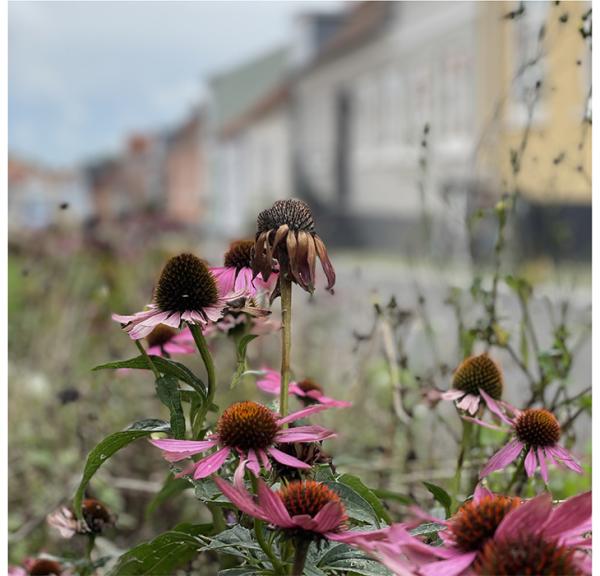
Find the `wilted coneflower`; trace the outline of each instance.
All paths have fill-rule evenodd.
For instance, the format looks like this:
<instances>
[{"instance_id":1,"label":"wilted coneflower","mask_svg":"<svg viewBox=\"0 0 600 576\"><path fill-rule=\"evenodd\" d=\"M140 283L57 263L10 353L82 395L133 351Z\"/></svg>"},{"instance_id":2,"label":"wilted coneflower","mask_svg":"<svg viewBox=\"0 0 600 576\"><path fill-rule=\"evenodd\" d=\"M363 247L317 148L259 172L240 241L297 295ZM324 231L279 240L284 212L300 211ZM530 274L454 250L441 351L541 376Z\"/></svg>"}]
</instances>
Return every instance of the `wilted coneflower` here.
<instances>
[{"instance_id":1,"label":"wilted coneflower","mask_svg":"<svg viewBox=\"0 0 600 576\"><path fill-rule=\"evenodd\" d=\"M295 396L306 405L317 403L326 405L332 407L348 407L353 406L351 402L336 400L324 395L323 389L318 383L311 379L305 379L300 381L291 381L289 385L289 394ZM264 374L256 383L257 387L263 391L270 394L279 395L281 387L281 378L279 373L272 369L267 368L263 370Z\"/></svg>"},{"instance_id":2,"label":"wilted coneflower","mask_svg":"<svg viewBox=\"0 0 600 576\"><path fill-rule=\"evenodd\" d=\"M288 466L309 469L310 465L276 448L276 444L300 442L316 442L336 436L331 430L315 425L300 426L293 428L284 428L286 424L304 418L328 408L322 405L311 406L282 418L277 414L261 404L249 400L233 404L222 413L217 424L217 432L204 441L193 441L170 439L149 440L153 445L161 449L166 460L176 462L207 451L214 447L219 447L218 451L192 464L183 473L193 473L194 479L204 478L214 473L221 467L232 452L238 454L240 459L238 469L248 468L257 476L260 472L261 466L268 471L271 467L270 457L279 462Z\"/></svg>"},{"instance_id":3,"label":"wilted coneflower","mask_svg":"<svg viewBox=\"0 0 600 576\"><path fill-rule=\"evenodd\" d=\"M251 297L255 296L258 292L270 292L274 286L277 280L277 273L275 272L270 276L269 281L265 281L260 278L254 278L252 267L254 248L255 241L251 240L240 240L232 243L229 248L224 257L224 266L220 267L211 267L210 270L213 274L219 286L222 293L237 292L241 291L246 295Z\"/></svg>"},{"instance_id":4,"label":"wilted coneflower","mask_svg":"<svg viewBox=\"0 0 600 576\"><path fill-rule=\"evenodd\" d=\"M82 511L83 521L79 520L76 516L72 508L65 506L61 507L47 516L47 521L49 525L57 529L63 538L71 538L74 534L93 535L97 535L102 533L106 528L114 525L115 521L115 516L109 511L107 507L98 500L89 498L91 499L84 499L82 505Z\"/></svg>"},{"instance_id":5,"label":"wilted coneflower","mask_svg":"<svg viewBox=\"0 0 600 576\"><path fill-rule=\"evenodd\" d=\"M500 400L503 390L503 378L501 370L497 363L484 353L480 355L467 358L459 365L455 372L451 389L441 395L444 400L457 400L457 407L468 412L473 415L478 411L481 399L486 399L481 393L482 389L487 395L495 400Z\"/></svg>"},{"instance_id":6,"label":"wilted coneflower","mask_svg":"<svg viewBox=\"0 0 600 576\"><path fill-rule=\"evenodd\" d=\"M558 444L561 434L561 427L556 417L548 410L541 408L532 408L521 411L503 402L503 406L512 413L511 417L504 413L491 397L482 392L491 411L512 428L515 436L512 440L492 456L480 473L480 478L484 478L493 472L505 468L519 457L525 451L524 467L528 477L533 476L538 465L544 482L548 482L547 462L556 465L557 461L561 462L568 468L580 474L584 471L581 466L569 451ZM475 418L465 417L467 419L489 428L499 430L503 429Z\"/></svg>"},{"instance_id":7,"label":"wilted coneflower","mask_svg":"<svg viewBox=\"0 0 600 576\"><path fill-rule=\"evenodd\" d=\"M220 291L215 278L206 265L200 258L188 253L184 253L170 259L163 268L155 289L153 302L147 306L148 309L132 315L121 315L113 314L112 318L123 325L123 329L135 340L148 336L160 324L178 329L182 321L192 325L199 325L202 329L211 322L216 322L223 314L229 303L239 300L243 293L224 293Z\"/></svg>"},{"instance_id":8,"label":"wilted coneflower","mask_svg":"<svg viewBox=\"0 0 600 576\"><path fill-rule=\"evenodd\" d=\"M304 201L294 199L276 201L271 208L264 210L258 215L256 240L254 249L253 270L255 275L261 274L266 282L274 270L273 259L279 264L280 274L289 274L291 279L305 290L312 293L315 285L315 270L316 258L319 258L328 281L327 290L332 290L335 283L335 272L328 256L326 246L316 233L312 214L310 208Z\"/></svg>"}]
</instances>

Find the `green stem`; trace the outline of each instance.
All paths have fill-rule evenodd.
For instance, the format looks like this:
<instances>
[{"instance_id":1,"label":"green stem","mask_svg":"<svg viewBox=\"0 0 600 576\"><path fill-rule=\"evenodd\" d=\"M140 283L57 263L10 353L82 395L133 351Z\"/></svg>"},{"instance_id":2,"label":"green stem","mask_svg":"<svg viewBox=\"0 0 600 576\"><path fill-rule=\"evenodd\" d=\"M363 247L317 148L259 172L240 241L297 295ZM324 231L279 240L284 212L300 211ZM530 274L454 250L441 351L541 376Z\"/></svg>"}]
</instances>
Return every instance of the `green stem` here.
<instances>
[{"instance_id":1,"label":"green stem","mask_svg":"<svg viewBox=\"0 0 600 576\"><path fill-rule=\"evenodd\" d=\"M259 544L264 553L266 554L270 561L273 567L274 571L278 574L283 572L281 564L275 555L271 547L264 537L263 526L263 522L255 518L254 521L254 528L256 537Z\"/></svg>"},{"instance_id":2,"label":"green stem","mask_svg":"<svg viewBox=\"0 0 600 576\"><path fill-rule=\"evenodd\" d=\"M287 272L283 271L280 275L281 309L282 321L282 343L281 366L280 410L281 417L285 417L288 412L288 394L290 374L291 329L292 286L292 283Z\"/></svg>"},{"instance_id":3,"label":"green stem","mask_svg":"<svg viewBox=\"0 0 600 576\"><path fill-rule=\"evenodd\" d=\"M454 489L453 498L455 502L458 502L458 496L460 492L463 465L470 448L470 444L472 428L471 422L462 419L463 431L460 451L457 462L456 470L454 478Z\"/></svg>"},{"instance_id":4,"label":"green stem","mask_svg":"<svg viewBox=\"0 0 600 576\"><path fill-rule=\"evenodd\" d=\"M214 533L218 534L222 532L226 529L226 526L222 510L219 506L215 504L207 503L207 506L211 513L213 521L213 525Z\"/></svg>"},{"instance_id":5,"label":"green stem","mask_svg":"<svg viewBox=\"0 0 600 576\"><path fill-rule=\"evenodd\" d=\"M94 549L96 536L95 534L89 533L87 539L86 548L85 553L86 557L89 562L92 562L92 557L91 557L93 549Z\"/></svg>"},{"instance_id":6,"label":"green stem","mask_svg":"<svg viewBox=\"0 0 600 576\"><path fill-rule=\"evenodd\" d=\"M206 405L204 409L204 415L206 413L212 404L214 399L216 387L216 382L215 369L212 357L210 353L205 339L199 327L194 324L189 324L190 330L203 361L207 372L208 386Z\"/></svg>"},{"instance_id":7,"label":"green stem","mask_svg":"<svg viewBox=\"0 0 600 576\"><path fill-rule=\"evenodd\" d=\"M528 451L524 450L520 457L519 461L511 479L504 492L507 495L522 474L524 473L524 467L525 457Z\"/></svg>"},{"instance_id":8,"label":"green stem","mask_svg":"<svg viewBox=\"0 0 600 576\"><path fill-rule=\"evenodd\" d=\"M307 554L310 544L310 540L303 538L298 538L295 543L295 553L294 562L292 567L291 576L302 576L306 560Z\"/></svg>"},{"instance_id":9,"label":"green stem","mask_svg":"<svg viewBox=\"0 0 600 576\"><path fill-rule=\"evenodd\" d=\"M150 368L154 374L156 379L160 378L160 373L147 353L145 349L142 345L139 340L134 340L135 344L140 352L145 358Z\"/></svg>"}]
</instances>

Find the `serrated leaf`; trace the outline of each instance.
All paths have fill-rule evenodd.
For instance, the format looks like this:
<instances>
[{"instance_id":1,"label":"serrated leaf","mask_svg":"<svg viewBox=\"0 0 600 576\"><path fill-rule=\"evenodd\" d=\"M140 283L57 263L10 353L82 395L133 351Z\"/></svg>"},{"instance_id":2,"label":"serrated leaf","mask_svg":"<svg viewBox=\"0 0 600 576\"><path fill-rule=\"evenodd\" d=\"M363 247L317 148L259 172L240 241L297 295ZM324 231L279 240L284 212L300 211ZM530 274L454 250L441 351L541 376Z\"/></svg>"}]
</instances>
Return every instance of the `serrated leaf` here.
<instances>
[{"instance_id":1,"label":"serrated leaf","mask_svg":"<svg viewBox=\"0 0 600 576\"><path fill-rule=\"evenodd\" d=\"M73 507L78 517L81 518L81 506L85 489L90 480L103 463L119 450L137 439L148 436L153 433L160 432L169 432L170 428L169 424L163 420L153 419L149 419L136 422L126 430L114 433L103 440L92 449L87 458L82 478L73 500Z\"/></svg>"},{"instance_id":2,"label":"serrated leaf","mask_svg":"<svg viewBox=\"0 0 600 576\"><path fill-rule=\"evenodd\" d=\"M366 500L371 506L377 515L379 519L388 524L392 524L392 520L384 506L375 493L371 490L356 476L349 474L344 474L337 480L340 482L350 487Z\"/></svg>"},{"instance_id":3,"label":"serrated leaf","mask_svg":"<svg viewBox=\"0 0 600 576\"><path fill-rule=\"evenodd\" d=\"M182 524L177 526L171 531L165 532L152 540L136 546L121 556L114 569L110 572L110 576L169 576L173 574L175 569L193 559L197 554L201 544L197 536L208 534L213 529L212 524L193 525L189 524Z\"/></svg>"},{"instance_id":4,"label":"serrated leaf","mask_svg":"<svg viewBox=\"0 0 600 576\"><path fill-rule=\"evenodd\" d=\"M241 558L247 557L243 550L263 552L259 544L255 541L251 531L238 524L210 538L210 542L202 547L203 550L219 550L227 554Z\"/></svg>"},{"instance_id":5,"label":"serrated leaf","mask_svg":"<svg viewBox=\"0 0 600 576\"><path fill-rule=\"evenodd\" d=\"M157 396L165 406L169 409L170 414L171 432L175 439L184 439L186 428L185 418L182 407L179 387L177 378L168 375L158 378L155 383L156 385Z\"/></svg>"},{"instance_id":6,"label":"serrated leaf","mask_svg":"<svg viewBox=\"0 0 600 576\"><path fill-rule=\"evenodd\" d=\"M158 356L151 355L150 357L153 363L162 374L173 376L189 385L205 399L207 395L207 388L203 381L199 378L186 366L176 361ZM119 369L123 368L148 370L149 368L146 358L141 355L134 358L102 364L97 366L92 369L94 371L109 369Z\"/></svg>"},{"instance_id":7,"label":"serrated leaf","mask_svg":"<svg viewBox=\"0 0 600 576\"><path fill-rule=\"evenodd\" d=\"M424 485L427 489L433 496L435 500L441 504L444 508L447 518L451 515L452 499L450 495L441 487L427 481L423 481Z\"/></svg>"},{"instance_id":8,"label":"serrated leaf","mask_svg":"<svg viewBox=\"0 0 600 576\"><path fill-rule=\"evenodd\" d=\"M375 511L368 501L366 500L352 488L345 484L335 481L329 481L324 483L339 495L343 502L346 508L347 515L351 518L360 522L369 524L378 528L381 526L377 515Z\"/></svg>"}]
</instances>

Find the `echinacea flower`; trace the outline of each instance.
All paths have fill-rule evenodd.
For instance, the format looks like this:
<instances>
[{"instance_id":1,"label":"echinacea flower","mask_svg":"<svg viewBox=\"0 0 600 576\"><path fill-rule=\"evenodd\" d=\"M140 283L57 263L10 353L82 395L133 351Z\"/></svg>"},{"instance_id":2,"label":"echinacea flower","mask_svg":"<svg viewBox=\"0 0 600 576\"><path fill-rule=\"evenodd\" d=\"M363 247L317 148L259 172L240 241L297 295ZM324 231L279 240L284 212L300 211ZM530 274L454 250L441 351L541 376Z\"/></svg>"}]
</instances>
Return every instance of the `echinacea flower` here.
<instances>
[{"instance_id":1,"label":"echinacea flower","mask_svg":"<svg viewBox=\"0 0 600 576\"><path fill-rule=\"evenodd\" d=\"M267 282L259 278L254 278L252 267L254 244L254 240L239 240L231 244L224 257L224 266L220 267L211 267L210 270L213 274L217 282L222 293L241 292L245 295L251 297L255 296L259 292L269 292L275 285L277 278L277 272L273 273Z\"/></svg>"},{"instance_id":2,"label":"echinacea flower","mask_svg":"<svg viewBox=\"0 0 600 576\"><path fill-rule=\"evenodd\" d=\"M49 525L57 529L63 538L70 538L76 534L100 534L104 531L106 527L114 525L115 521L115 517L104 504L95 499L83 499L82 508L83 521L78 520L72 508L64 506L61 507L47 516L47 521Z\"/></svg>"},{"instance_id":3,"label":"echinacea flower","mask_svg":"<svg viewBox=\"0 0 600 576\"><path fill-rule=\"evenodd\" d=\"M560 461L568 468L580 474L584 471L581 466L567 449L558 444L561 434L561 427L556 417L548 410L541 408L532 408L521 411L505 403L502 404L507 410L506 414L493 399L482 392L488 406L493 413L512 428L515 436L512 440L492 456L480 473L480 478L484 478L493 472L505 468L525 452L524 467L528 477L533 476L538 466L544 481L548 483L548 474L547 463L555 464ZM467 419L489 428L499 430L503 429L475 418L465 417ZM508 412L513 413L509 418Z\"/></svg>"},{"instance_id":4,"label":"echinacea flower","mask_svg":"<svg viewBox=\"0 0 600 576\"><path fill-rule=\"evenodd\" d=\"M438 533L443 542L442 546L427 545L408 533L404 525L392 525L374 538L355 541L354 545L370 553L397 574L418 574L422 576L465 576L475 574L490 576L502 575L511 576L555 574L576 576L588 574L586 555L578 549L590 547L590 541L584 535L591 530L591 492L574 497L553 508L551 497L546 493L526 502L513 497L494 494L478 485L473 499L463 505L453 517L445 521L430 517L426 518L447 526Z\"/></svg>"},{"instance_id":5,"label":"echinacea flower","mask_svg":"<svg viewBox=\"0 0 600 576\"><path fill-rule=\"evenodd\" d=\"M121 315L113 314L112 318L123 325L123 329L134 341L148 336L157 325L161 324L178 329L182 321L205 328L210 322L215 322L222 316L228 305L240 299L242 293L224 293L220 291L213 275L203 261L191 254L183 253L170 259L163 269L155 289L153 302L147 306L148 309L132 315Z\"/></svg>"},{"instance_id":6,"label":"echinacea flower","mask_svg":"<svg viewBox=\"0 0 600 576\"><path fill-rule=\"evenodd\" d=\"M500 400L503 390L503 378L501 370L497 363L485 353L477 356L472 356L464 360L456 370L453 379L452 388L441 395L442 399L456 401L457 408L464 410L473 415L478 411L482 398L485 402L486 396L482 395L481 390L495 400Z\"/></svg>"},{"instance_id":7,"label":"echinacea flower","mask_svg":"<svg viewBox=\"0 0 600 576\"><path fill-rule=\"evenodd\" d=\"M220 332L229 335L233 333L240 334L265 335L278 331L281 327L281 322L270 319L270 310L258 306L254 298L246 298L242 306L231 307L227 309L225 313L217 322L213 323L207 327L204 333L206 336L213 335Z\"/></svg>"},{"instance_id":8,"label":"echinacea flower","mask_svg":"<svg viewBox=\"0 0 600 576\"><path fill-rule=\"evenodd\" d=\"M194 354L196 350L193 337L188 327L180 331L163 324L159 324L145 337L148 344L147 354L151 355L160 356L183 355Z\"/></svg>"},{"instance_id":9,"label":"echinacea flower","mask_svg":"<svg viewBox=\"0 0 600 576\"><path fill-rule=\"evenodd\" d=\"M299 381L291 381L289 384L289 394L294 395L305 404L309 405L314 403L326 405L332 407L348 407L353 406L351 402L336 400L324 395L323 389L318 383L311 379L306 379ZM280 373L272 369L268 368L263 370L264 374L256 383L258 388L267 393L279 396L281 385L281 378Z\"/></svg>"},{"instance_id":10,"label":"echinacea flower","mask_svg":"<svg viewBox=\"0 0 600 576\"><path fill-rule=\"evenodd\" d=\"M9 566L8 571L8 576L65 576L66 574L62 565L57 561L51 558L40 557L38 558L26 558L23 562L23 566Z\"/></svg>"},{"instance_id":11,"label":"echinacea flower","mask_svg":"<svg viewBox=\"0 0 600 576\"><path fill-rule=\"evenodd\" d=\"M294 199L276 201L272 207L261 212L257 219L257 231L254 250L253 267L254 276L261 274L263 279L267 282L274 269L273 258L278 262L280 274L289 274L289 278L311 294L314 290L316 276L315 272L316 258L320 260L328 282L326 289L331 291L335 283L335 272L329 258L325 244L316 233L312 214L310 208L304 201Z\"/></svg>"},{"instance_id":12,"label":"echinacea flower","mask_svg":"<svg viewBox=\"0 0 600 576\"><path fill-rule=\"evenodd\" d=\"M284 465L307 469L311 466L278 449L277 444L300 442L316 442L336 436L331 430L315 425L308 425L285 429L285 424L304 418L328 408L323 405L315 405L291 414L283 418L261 404L249 400L233 404L223 412L218 421L216 433L202 441L193 441L170 439L149 440L153 445L163 450L163 457L170 462L177 462L194 455L202 453L215 447L219 447L218 451L192 464L184 473L193 473L193 479L204 478L212 474L221 467L232 452L240 456L239 470L246 466L257 476L262 467L268 471L271 467L270 457Z\"/></svg>"}]
</instances>

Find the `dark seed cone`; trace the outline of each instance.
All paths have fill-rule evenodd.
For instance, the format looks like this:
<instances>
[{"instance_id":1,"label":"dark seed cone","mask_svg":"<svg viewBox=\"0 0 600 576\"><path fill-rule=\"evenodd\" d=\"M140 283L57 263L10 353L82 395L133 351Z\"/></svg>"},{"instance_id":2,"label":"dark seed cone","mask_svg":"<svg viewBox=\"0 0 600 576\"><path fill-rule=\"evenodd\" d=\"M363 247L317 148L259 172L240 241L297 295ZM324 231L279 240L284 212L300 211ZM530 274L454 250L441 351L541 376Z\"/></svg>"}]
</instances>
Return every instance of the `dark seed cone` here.
<instances>
[{"instance_id":1,"label":"dark seed cone","mask_svg":"<svg viewBox=\"0 0 600 576\"><path fill-rule=\"evenodd\" d=\"M217 425L217 431L222 444L243 450L255 449L264 449L272 444L278 429L275 415L266 407L258 403L250 401L244 401L233 404L222 413Z\"/></svg>"},{"instance_id":2,"label":"dark seed cone","mask_svg":"<svg viewBox=\"0 0 600 576\"><path fill-rule=\"evenodd\" d=\"M327 253L325 245L315 231L311 210L304 201L293 199L277 201L271 208L261 212L257 219L257 231L254 249L253 268L254 275L262 274L263 279L267 281L274 268L274 259L279 265L280 274L288 274L293 281L310 293L314 292L316 258L319 258L328 281L327 290L331 291L335 283L335 272Z\"/></svg>"},{"instance_id":3,"label":"dark seed cone","mask_svg":"<svg viewBox=\"0 0 600 576\"><path fill-rule=\"evenodd\" d=\"M453 384L453 388L463 391L468 394L479 395L480 388L497 401L501 398L503 390L503 378L502 373L498 365L486 354L482 354L478 356L473 356L464 360L457 369L454 375Z\"/></svg>"},{"instance_id":4,"label":"dark seed cone","mask_svg":"<svg viewBox=\"0 0 600 576\"><path fill-rule=\"evenodd\" d=\"M321 443L293 443L277 444L277 449L304 462L312 467L317 464L329 464L333 470L332 462L332 458L322 450ZM290 480L303 478L298 468L287 466L277 461L273 461L273 466L277 477Z\"/></svg>"},{"instance_id":5,"label":"dark seed cone","mask_svg":"<svg viewBox=\"0 0 600 576\"><path fill-rule=\"evenodd\" d=\"M515 432L518 439L525 444L529 446L538 447L553 446L559 441L561 434L560 424L554 415L549 411L545 409L527 409L520 414L515 423Z\"/></svg>"},{"instance_id":6,"label":"dark seed cone","mask_svg":"<svg viewBox=\"0 0 600 576\"><path fill-rule=\"evenodd\" d=\"M160 324L153 329L153 330L146 338L149 347L162 346L168 342L177 334L177 330L168 326L163 324Z\"/></svg>"},{"instance_id":7,"label":"dark seed cone","mask_svg":"<svg viewBox=\"0 0 600 576\"><path fill-rule=\"evenodd\" d=\"M114 525L115 521L115 518L106 507L106 506L97 500L93 499L85 499L82 504L83 512L83 516L89 532L96 534L100 534L108 527Z\"/></svg>"},{"instance_id":8,"label":"dark seed cone","mask_svg":"<svg viewBox=\"0 0 600 576\"><path fill-rule=\"evenodd\" d=\"M493 537L500 523L506 515L520 505L520 499L503 496L494 495L484 497L477 502L471 501L463 505L451 520L449 526L449 532L457 547L464 551L472 551L481 549L488 539Z\"/></svg>"},{"instance_id":9,"label":"dark seed cone","mask_svg":"<svg viewBox=\"0 0 600 576\"><path fill-rule=\"evenodd\" d=\"M323 390L322 386L313 380L308 378L297 383L297 385L302 391L306 393L312 391L317 391L323 395ZM316 403L318 401L308 396L298 396L298 399L305 404L308 405Z\"/></svg>"},{"instance_id":10,"label":"dark seed cone","mask_svg":"<svg viewBox=\"0 0 600 576\"><path fill-rule=\"evenodd\" d=\"M205 308L216 304L219 296L217 286L214 277L204 262L194 255L185 253L170 259L163 269L156 287L154 298L159 310L166 311L184 312L189 310L200 311Z\"/></svg>"},{"instance_id":11,"label":"dark seed cone","mask_svg":"<svg viewBox=\"0 0 600 576\"><path fill-rule=\"evenodd\" d=\"M235 268L239 271L243 268L251 268L252 264L254 247L254 240L240 240L232 243L229 248L224 257L224 266L230 268Z\"/></svg>"},{"instance_id":12,"label":"dark seed cone","mask_svg":"<svg viewBox=\"0 0 600 576\"><path fill-rule=\"evenodd\" d=\"M478 556L473 566L475 573L484 576L583 576L584 572L579 568L575 559L575 549L560 545L555 541L546 541L541 535L527 534L520 537L502 540L491 540L487 542L482 551Z\"/></svg>"},{"instance_id":13,"label":"dark seed cone","mask_svg":"<svg viewBox=\"0 0 600 576\"><path fill-rule=\"evenodd\" d=\"M62 572L62 568L61 564L56 561L42 558L32 561L28 567L28 572L30 576L48 576L53 575L60 576Z\"/></svg>"}]
</instances>

